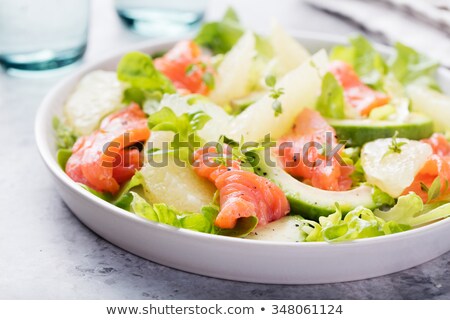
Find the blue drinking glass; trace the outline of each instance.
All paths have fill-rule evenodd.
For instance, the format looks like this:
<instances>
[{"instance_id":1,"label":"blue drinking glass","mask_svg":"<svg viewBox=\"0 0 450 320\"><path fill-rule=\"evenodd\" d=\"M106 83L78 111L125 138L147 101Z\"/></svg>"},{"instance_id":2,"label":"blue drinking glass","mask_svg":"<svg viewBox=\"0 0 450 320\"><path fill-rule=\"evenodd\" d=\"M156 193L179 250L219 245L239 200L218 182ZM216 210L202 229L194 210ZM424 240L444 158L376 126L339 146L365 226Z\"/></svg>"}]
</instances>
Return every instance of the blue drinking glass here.
<instances>
[{"instance_id":1,"label":"blue drinking glass","mask_svg":"<svg viewBox=\"0 0 450 320\"><path fill-rule=\"evenodd\" d=\"M208 0L115 0L116 8L118 14L122 20L126 25L137 33L152 37L175 35L190 31L198 26L203 19L204 13Z\"/></svg>"},{"instance_id":2,"label":"blue drinking glass","mask_svg":"<svg viewBox=\"0 0 450 320\"><path fill-rule=\"evenodd\" d=\"M8 70L40 71L54 69L69 65L80 59L86 50L89 18L89 0L0 0L0 63Z\"/></svg>"}]
</instances>

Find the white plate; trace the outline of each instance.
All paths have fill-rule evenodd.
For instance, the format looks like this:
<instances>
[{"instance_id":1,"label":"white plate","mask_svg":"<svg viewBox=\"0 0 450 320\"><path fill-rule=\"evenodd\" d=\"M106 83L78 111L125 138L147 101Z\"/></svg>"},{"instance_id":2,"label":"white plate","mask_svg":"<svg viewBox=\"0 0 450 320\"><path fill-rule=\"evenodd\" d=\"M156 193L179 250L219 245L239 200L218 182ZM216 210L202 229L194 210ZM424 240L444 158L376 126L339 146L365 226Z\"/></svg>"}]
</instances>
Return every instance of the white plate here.
<instances>
[{"instance_id":1,"label":"white plate","mask_svg":"<svg viewBox=\"0 0 450 320\"><path fill-rule=\"evenodd\" d=\"M87 226L102 237L124 249L149 260L171 267L195 273L219 278L262 283L297 284L323 283L347 281L368 278L387 274L412 267L434 258L450 250L450 218L424 227L398 234L337 244L319 243L280 243L233 238L204 234L147 221L114 206L96 197L73 182L57 165L52 124L52 116L62 114L63 104L81 77L88 72L97 69L114 70L121 57L125 52L136 50L152 53L169 48L174 41L143 43L87 66L55 87L45 98L38 113L35 125L35 131L38 148L46 164L55 178L60 195L77 217ZM311 52L323 47L327 48L344 40L335 37L303 34L296 36ZM439 76L443 88L450 92L450 74L440 69Z\"/></svg>"}]
</instances>

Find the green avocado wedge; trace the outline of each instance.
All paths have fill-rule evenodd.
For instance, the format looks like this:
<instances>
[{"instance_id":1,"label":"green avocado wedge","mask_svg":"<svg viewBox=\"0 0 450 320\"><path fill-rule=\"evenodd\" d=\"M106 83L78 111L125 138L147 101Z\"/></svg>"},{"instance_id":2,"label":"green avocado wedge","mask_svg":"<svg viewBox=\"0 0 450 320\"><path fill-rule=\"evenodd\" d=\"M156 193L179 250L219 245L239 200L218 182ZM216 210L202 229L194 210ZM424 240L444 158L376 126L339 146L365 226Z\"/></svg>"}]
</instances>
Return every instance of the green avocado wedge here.
<instances>
[{"instance_id":1,"label":"green avocado wedge","mask_svg":"<svg viewBox=\"0 0 450 320\"><path fill-rule=\"evenodd\" d=\"M358 119L327 119L327 121L335 130L338 138L342 141L346 141L346 146L361 146L368 142L378 139L392 137L398 130L398 137L411 139L412 140L418 140L430 137L433 133L433 121L424 115L416 113L411 113L407 122L399 122L384 120Z\"/></svg>"},{"instance_id":2,"label":"green avocado wedge","mask_svg":"<svg viewBox=\"0 0 450 320\"><path fill-rule=\"evenodd\" d=\"M338 203L343 213L346 213L359 206L362 206L374 210L377 206L372 198L373 191L372 187L363 185L348 191L329 191L316 188L301 182L291 176L286 172L277 164L274 156L272 154L270 161L265 161L264 156L264 151L260 151L254 155L253 163L257 174L267 178L280 187L285 194L290 204L291 208L290 214L300 215L307 219L318 221L320 216L328 216L336 211L335 203Z\"/></svg>"}]
</instances>

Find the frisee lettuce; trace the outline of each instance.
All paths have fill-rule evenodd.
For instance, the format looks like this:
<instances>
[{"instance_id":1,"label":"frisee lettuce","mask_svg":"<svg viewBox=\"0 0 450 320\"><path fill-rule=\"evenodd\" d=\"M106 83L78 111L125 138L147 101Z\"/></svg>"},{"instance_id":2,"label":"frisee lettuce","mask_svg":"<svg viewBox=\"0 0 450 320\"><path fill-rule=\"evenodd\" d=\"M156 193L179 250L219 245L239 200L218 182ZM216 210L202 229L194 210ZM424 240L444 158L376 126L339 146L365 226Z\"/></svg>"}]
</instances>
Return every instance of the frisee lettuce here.
<instances>
[{"instance_id":1,"label":"frisee lettuce","mask_svg":"<svg viewBox=\"0 0 450 320\"><path fill-rule=\"evenodd\" d=\"M338 46L334 47L330 55L330 60L340 60L348 63L353 66L354 69L364 83L377 90L382 90L383 86L383 76L387 73L388 69L387 65L381 54L374 49L372 45L367 39L360 35L349 39L350 46Z\"/></svg>"},{"instance_id":2,"label":"frisee lettuce","mask_svg":"<svg viewBox=\"0 0 450 320\"><path fill-rule=\"evenodd\" d=\"M215 205L209 205L202 208L200 213L181 212L163 203L157 204L150 204L136 192L130 191L132 199L130 206L132 212L144 219L169 225L174 227L187 229L200 232L235 237L244 237L254 230L259 220L255 216L238 219L236 226L232 229L221 229L215 226L214 222L219 212L219 208Z\"/></svg>"},{"instance_id":3,"label":"frisee lettuce","mask_svg":"<svg viewBox=\"0 0 450 320\"><path fill-rule=\"evenodd\" d=\"M175 88L171 81L164 75L156 69L152 59L149 55L139 52L131 52L122 57L117 68L117 76L119 80L130 85L128 88L124 90L123 97L123 102L126 103L135 102L142 106L148 100L160 101L164 93L172 93L176 92Z\"/></svg>"},{"instance_id":4,"label":"frisee lettuce","mask_svg":"<svg viewBox=\"0 0 450 320\"><path fill-rule=\"evenodd\" d=\"M371 44L367 39L360 35L349 39L350 46L338 46L334 47L330 55L330 60L340 60L349 63L365 84L379 91L384 91L384 86L385 76L392 73L401 84L405 86L412 84L420 84L428 87L434 90L441 91L434 77L434 74L439 65L437 62L418 52L412 48L400 43L395 44L395 56L387 62L382 56Z\"/></svg>"},{"instance_id":5,"label":"frisee lettuce","mask_svg":"<svg viewBox=\"0 0 450 320\"><path fill-rule=\"evenodd\" d=\"M148 220L152 221L159 222L170 225L176 227L180 227L180 221L178 220L176 211L164 204L157 204L151 205L143 198L136 193L131 190L132 200L130 206L132 212L141 217Z\"/></svg>"},{"instance_id":6,"label":"frisee lettuce","mask_svg":"<svg viewBox=\"0 0 450 320\"><path fill-rule=\"evenodd\" d=\"M374 186L373 188L372 197L373 201L377 207L387 206L391 207L395 205L395 199L385 192L378 188L379 187Z\"/></svg>"},{"instance_id":7,"label":"frisee lettuce","mask_svg":"<svg viewBox=\"0 0 450 320\"><path fill-rule=\"evenodd\" d=\"M303 225L301 227L302 232L304 232L306 242L318 241L337 242L353 240L357 239L375 237L405 231L412 228L408 225L398 223L394 221L387 222L377 216L369 209L362 207L358 207L347 213L344 217L338 204L336 204L336 212L326 217L320 217L318 222L306 220L302 220Z\"/></svg>"},{"instance_id":8,"label":"frisee lettuce","mask_svg":"<svg viewBox=\"0 0 450 320\"><path fill-rule=\"evenodd\" d=\"M406 224L415 227L430 223L450 216L450 203L441 202L425 205L420 197L414 193L408 193L410 194L399 197L396 204L391 209L384 211L378 209L374 211L376 216L386 221L394 221L401 224Z\"/></svg>"},{"instance_id":9,"label":"frisee lettuce","mask_svg":"<svg viewBox=\"0 0 450 320\"><path fill-rule=\"evenodd\" d=\"M55 142L58 149L71 149L72 147L75 143L78 137L70 127L68 126L56 116L52 118L52 126L55 132L56 136Z\"/></svg>"},{"instance_id":10,"label":"frisee lettuce","mask_svg":"<svg viewBox=\"0 0 450 320\"><path fill-rule=\"evenodd\" d=\"M338 204L336 204L336 212L326 217L320 217L319 222L304 220L301 229L305 234L305 241L320 241L335 242L380 236L406 231L412 228L424 225L450 216L450 203L443 201L424 205L422 200L416 193L409 193L408 195L400 196L395 204L389 209L384 211L379 209L372 210L362 207L358 207L343 216ZM374 194L374 201L379 205L391 205L394 199L388 199L384 193L378 191L378 194Z\"/></svg>"},{"instance_id":11,"label":"frisee lettuce","mask_svg":"<svg viewBox=\"0 0 450 320\"><path fill-rule=\"evenodd\" d=\"M439 65L437 62L407 46L397 42L395 46L396 52L395 57L390 65L390 70L401 83L406 86L413 83L418 83L437 91L441 91L434 77L435 72Z\"/></svg>"}]
</instances>

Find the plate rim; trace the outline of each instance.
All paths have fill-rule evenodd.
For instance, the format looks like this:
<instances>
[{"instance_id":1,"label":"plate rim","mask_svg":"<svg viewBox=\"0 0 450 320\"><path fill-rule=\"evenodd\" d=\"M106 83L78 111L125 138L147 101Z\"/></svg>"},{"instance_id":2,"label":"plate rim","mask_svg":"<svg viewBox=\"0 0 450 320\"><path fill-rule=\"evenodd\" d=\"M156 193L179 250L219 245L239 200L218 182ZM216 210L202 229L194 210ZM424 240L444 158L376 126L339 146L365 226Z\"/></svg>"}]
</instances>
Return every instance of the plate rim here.
<instances>
[{"instance_id":1,"label":"plate rim","mask_svg":"<svg viewBox=\"0 0 450 320\"><path fill-rule=\"evenodd\" d=\"M179 228L143 219L132 213L117 207L110 203L97 197L69 178L57 163L56 156L52 154L52 149L48 143L46 133L48 124L58 108L52 107L53 101L60 96L60 92L70 84L83 76L97 66L110 60L119 58L126 53L132 51L139 51L150 52L157 47L172 45L177 41L188 37L173 37L162 40L153 39L128 46L90 62L83 66L75 72L61 80L46 94L39 107L35 119L34 126L35 140L41 157L53 176L72 191L80 195L84 200L93 202L120 218L126 219L146 226L151 229L156 228L162 231L177 232L185 237L194 237L212 242L222 242L239 245L245 244L249 246L292 247L297 247L301 250L307 248L327 249L331 246L352 246L356 249L366 246L377 245L388 242L400 241L409 238L419 236L437 229L450 227L450 218L445 219L414 229L399 233L370 238L358 239L338 243L320 242L283 242L263 240L236 238L203 233L187 229ZM346 44L349 37L324 33L312 32L288 32L294 37L299 40L323 41L329 44ZM392 52L392 48L375 42L375 47L388 55ZM444 71L441 66L439 72Z\"/></svg>"}]
</instances>

